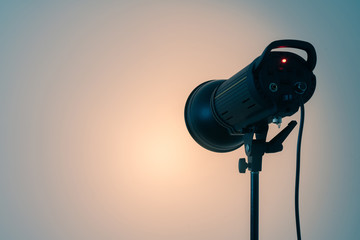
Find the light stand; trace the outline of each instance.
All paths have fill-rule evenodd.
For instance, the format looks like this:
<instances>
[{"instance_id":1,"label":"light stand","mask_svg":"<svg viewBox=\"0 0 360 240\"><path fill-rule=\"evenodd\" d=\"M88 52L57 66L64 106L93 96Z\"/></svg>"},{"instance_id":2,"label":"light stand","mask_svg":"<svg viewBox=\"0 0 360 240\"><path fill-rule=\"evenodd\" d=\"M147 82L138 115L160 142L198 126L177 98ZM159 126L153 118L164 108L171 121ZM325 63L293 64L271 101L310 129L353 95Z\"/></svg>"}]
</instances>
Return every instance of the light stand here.
<instances>
[{"instance_id":1,"label":"light stand","mask_svg":"<svg viewBox=\"0 0 360 240\"><path fill-rule=\"evenodd\" d=\"M282 151L283 147L282 143L287 137L294 128L298 122L294 121L291 121L286 128L285 128L270 141L266 143L266 138L268 130L268 125L266 124L256 126L252 128L249 132L244 135L244 140L245 150L248 160L246 163L245 158L240 158L239 163L239 173L245 173L246 169L249 169L251 173L251 191L250 236L251 240L259 240L259 173L262 168L262 156L266 153L273 153ZM255 133L256 139L253 139Z\"/></svg>"}]
</instances>

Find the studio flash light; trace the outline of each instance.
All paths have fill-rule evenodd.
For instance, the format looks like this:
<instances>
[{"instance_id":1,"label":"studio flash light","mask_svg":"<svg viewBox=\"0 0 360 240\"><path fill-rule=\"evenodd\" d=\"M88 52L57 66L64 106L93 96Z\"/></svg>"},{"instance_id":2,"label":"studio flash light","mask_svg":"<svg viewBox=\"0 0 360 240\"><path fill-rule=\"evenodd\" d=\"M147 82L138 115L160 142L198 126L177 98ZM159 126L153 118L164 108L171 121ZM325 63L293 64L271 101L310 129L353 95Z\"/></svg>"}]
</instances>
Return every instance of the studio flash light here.
<instances>
[{"instance_id":1,"label":"studio flash light","mask_svg":"<svg viewBox=\"0 0 360 240\"><path fill-rule=\"evenodd\" d=\"M301 239L299 211L299 182L301 141L304 121L304 104L313 96L316 85L316 78L313 72L316 64L316 53L314 47L308 42L297 40L279 40L271 43L266 47L262 54L247 66L227 80L213 80L202 83L192 91L186 102L185 109L185 120L188 131L194 140L203 147L213 152L230 152L244 145L247 160L240 158L238 166L240 173L245 173L247 168L251 173L251 206L250 229L250 240L258 240L259 178L259 173L262 169L262 156L266 153L274 153L283 150L283 142L298 123L294 120L271 140L267 142L266 139L269 123L281 124L283 118L292 115L301 109L296 161L295 198L295 211L297 238ZM306 60L292 51L287 51L282 48L306 51Z\"/></svg>"},{"instance_id":2,"label":"studio flash light","mask_svg":"<svg viewBox=\"0 0 360 240\"><path fill-rule=\"evenodd\" d=\"M279 123L283 117L290 116L296 113L302 101L307 102L313 94L316 86L316 78L313 72L316 62L316 55L314 47L308 42L296 40L279 40L271 43L258 58L227 80L213 80L202 83L192 91L186 102L185 111L185 119L188 130L195 141L203 147L214 152L228 152L239 148L243 143L243 135L253 127L260 124L267 124L272 122ZM307 60L292 52L276 51L271 50L284 47L304 50L307 54Z\"/></svg>"}]
</instances>

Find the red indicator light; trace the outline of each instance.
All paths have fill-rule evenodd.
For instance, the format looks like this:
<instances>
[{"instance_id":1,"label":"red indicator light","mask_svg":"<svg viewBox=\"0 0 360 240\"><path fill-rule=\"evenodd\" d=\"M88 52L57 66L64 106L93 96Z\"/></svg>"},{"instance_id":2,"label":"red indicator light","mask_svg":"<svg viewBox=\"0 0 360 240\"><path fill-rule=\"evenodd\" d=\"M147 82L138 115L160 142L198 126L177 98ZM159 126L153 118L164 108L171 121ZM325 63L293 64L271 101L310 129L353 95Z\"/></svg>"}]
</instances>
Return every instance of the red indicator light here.
<instances>
[{"instance_id":1,"label":"red indicator light","mask_svg":"<svg viewBox=\"0 0 360 240\"><path fill-rule=\"evenodd\" d=\"M286 63L287 61L286 57L285 59L284 57L281 61L282 63Z\"/></svg>"}]
</instances>

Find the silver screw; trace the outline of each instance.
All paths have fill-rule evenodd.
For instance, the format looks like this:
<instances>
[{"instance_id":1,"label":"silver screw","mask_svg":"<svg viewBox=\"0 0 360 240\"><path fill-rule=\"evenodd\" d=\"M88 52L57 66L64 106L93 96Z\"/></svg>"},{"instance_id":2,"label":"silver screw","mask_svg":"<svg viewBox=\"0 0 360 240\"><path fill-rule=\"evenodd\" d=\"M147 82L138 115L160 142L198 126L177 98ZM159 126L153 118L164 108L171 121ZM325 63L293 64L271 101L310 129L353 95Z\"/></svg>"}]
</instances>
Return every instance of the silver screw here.
<instances>
[{"instance_id":1,"label":"silver screw","mask_svg":"<svg viewBox=\"0 0 360 240\"><path fill-rule=\"evenodd\" d=\"M272 121L274 123L278 125L278 128L280 128L282 122L282 118L280 117L274 117Z\"/></svg>"}]
</instances>

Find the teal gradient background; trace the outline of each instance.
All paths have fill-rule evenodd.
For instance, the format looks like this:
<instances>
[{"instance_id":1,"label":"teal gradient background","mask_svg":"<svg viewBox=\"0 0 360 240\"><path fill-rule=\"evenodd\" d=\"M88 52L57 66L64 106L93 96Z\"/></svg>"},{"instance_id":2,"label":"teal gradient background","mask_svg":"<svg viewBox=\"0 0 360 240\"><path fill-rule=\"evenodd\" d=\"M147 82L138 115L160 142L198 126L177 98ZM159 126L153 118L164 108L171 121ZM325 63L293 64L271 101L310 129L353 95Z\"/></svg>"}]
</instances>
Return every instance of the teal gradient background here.
<instances>
[{"instance_id":1,"label":"teal gradient background","mask_svg":"<svg viewBox=\"0 0 360 240\"><path fill-rule=\"evenodd\" d=\"M303 239L360 239L360 209L358 205L360 194L359 124L360 120L359 95L360 3L354 0L256 1L177 1L0 1L0 239L10 240L31 239L124 239L129 240L152 239L156 240L249 239L250 173L240 175L237 171L237 159L244 156L244 149L224 154L213 153L199 147L188 134L183 118L183 109L187 98L193 88L206 80L228 78L244 67L260 54L270 41L286 38L302 39L311 42L317 50L318 62L315 72L317 79L317 88L313 97L305 106L306 113L303 140L300 192L300 211ZM286 141L283 152L266 156L260 176L260 239L295 239L294 194L296 135L294 131ZM269 137L274 136L278 131L277 126L271 126ZM284 120L284 124L300 116L296 114Z\"/></svg>"}]
</instances>

